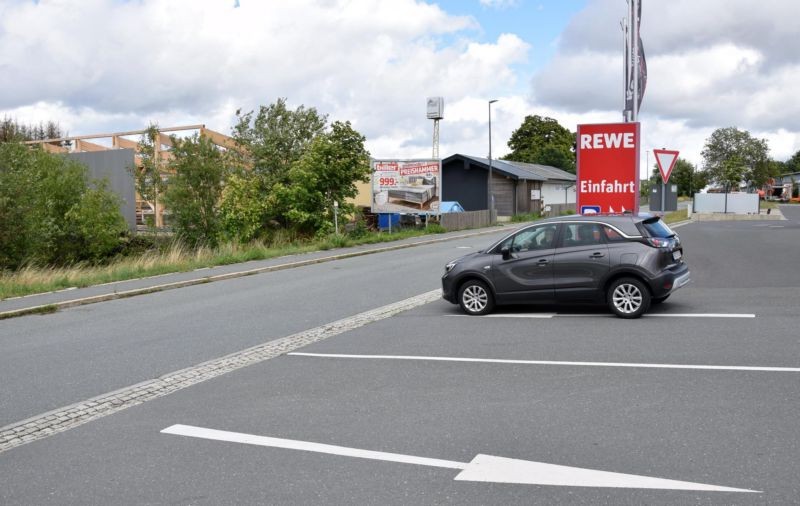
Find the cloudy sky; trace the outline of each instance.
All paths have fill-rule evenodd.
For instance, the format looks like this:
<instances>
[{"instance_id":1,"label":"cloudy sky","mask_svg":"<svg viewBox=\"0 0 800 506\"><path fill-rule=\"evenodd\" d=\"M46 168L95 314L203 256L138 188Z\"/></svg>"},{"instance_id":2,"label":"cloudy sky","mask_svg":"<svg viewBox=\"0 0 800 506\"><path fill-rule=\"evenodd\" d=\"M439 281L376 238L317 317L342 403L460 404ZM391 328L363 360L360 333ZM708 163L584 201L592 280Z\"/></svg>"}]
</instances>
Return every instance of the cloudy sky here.
<instances>
[{"instance_id":1,"label":"cloudy sky","mask_svg":"<svg viewBox=\"0 0 800 506\"><path fill-rule=\"evenodd\" d=\"M290 105L311 105L334 120L350 120L366 137L371 155L380 158L431 156L432 122L425 118L425 98L432 95L445 97L445 117L441 125L441 156L460 153L484 156L488 153L487 100L498 99L492 110L493 154L500 156L507 152L506 140L527 114L550 116L574 132L578 123L620 122L622 106L622 37L619 24L627 9L623 0L0 0L0 113L24 123L54 120L72 135L140 129L152 121L166 127L201 123L229 134L237 109L250 110L285 97ZM768 140L773 158L784 160L800 149L800 3L796 0L643 0L641 31L650 75L640 115L643 136L642 165L653 148L677 149L691 162L698 163L705 139L717 127L738 126Z\"/></svg>"}]
</instances>

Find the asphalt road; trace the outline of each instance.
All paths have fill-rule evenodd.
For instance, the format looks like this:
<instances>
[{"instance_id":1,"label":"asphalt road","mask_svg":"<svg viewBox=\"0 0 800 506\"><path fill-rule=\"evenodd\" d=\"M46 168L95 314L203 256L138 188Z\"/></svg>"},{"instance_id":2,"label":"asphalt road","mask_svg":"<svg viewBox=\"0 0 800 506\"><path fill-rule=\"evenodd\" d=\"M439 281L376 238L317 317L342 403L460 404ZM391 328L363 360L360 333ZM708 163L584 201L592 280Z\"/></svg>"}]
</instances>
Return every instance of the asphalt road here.
<instances>
[{"instance_id":1,"label":"asphalt road","mask_svg":"<svg viewBox=\"0 0 800 506\"><path fill-rule=\"evenodd\" d=\"M694 223L679 229L694 281L639 321L622 321L595 307L511 307L492 318L462 317L455 306L439 300L296 350L319 355L283 355L0 454L0 504L796 504L800 500L798 416L800 271L795 253L800 245L800 209L783 207L788 221ZM437 288L444 261L491 241L485 238L418 248L240 279L2 322L0 364L4 419L12 421L148 377ZM478 454L758 491L754 493L496 483L453 480L461 469L336 455L323 452L241 444L160 433L177 424L468 464ZM673 317L669 314L718 315L713 317Z\"/></svg>"}]
</instances>

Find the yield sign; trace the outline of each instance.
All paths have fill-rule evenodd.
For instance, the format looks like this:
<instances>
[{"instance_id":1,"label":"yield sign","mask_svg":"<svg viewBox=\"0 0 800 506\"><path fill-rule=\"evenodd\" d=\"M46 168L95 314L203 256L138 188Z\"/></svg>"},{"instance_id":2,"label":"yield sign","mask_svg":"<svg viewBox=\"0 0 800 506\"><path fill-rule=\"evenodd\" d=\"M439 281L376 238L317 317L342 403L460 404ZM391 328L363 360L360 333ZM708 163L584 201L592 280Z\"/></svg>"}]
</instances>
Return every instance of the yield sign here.
<instances>
[{"instance_id":1,"label":"yield sign","mask_svg":"<svg viewBox=\"0 0 800 506\"><path fill-rule=\"evenodd\" d=\"M667 183L679 154L679 151L674 150L654 149L653 151L655 155L657 164L661 174L664 184Z\"/></svg>"}]
</instances>

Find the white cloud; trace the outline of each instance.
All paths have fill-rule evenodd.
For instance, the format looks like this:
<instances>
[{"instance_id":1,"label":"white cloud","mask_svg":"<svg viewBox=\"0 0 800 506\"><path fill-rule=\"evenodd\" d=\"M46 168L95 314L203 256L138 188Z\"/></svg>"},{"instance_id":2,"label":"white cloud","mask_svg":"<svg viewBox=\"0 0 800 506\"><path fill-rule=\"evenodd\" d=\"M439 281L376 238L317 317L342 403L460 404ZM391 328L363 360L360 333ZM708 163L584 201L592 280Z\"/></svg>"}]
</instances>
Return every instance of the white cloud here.
<instances>
[{"instance_id":1,"label":"white cloud","mask_svg":"<svg viewBox=\"0 0 800 506\"><path fill-rule=\"evenodd\" d=\"M518 6L519 4L519 0L480 0L480 4L485 7L492 8L501 9Z\"/></svg>"},{"instance_id":2,"label":"white cloud","mask_svg":"<svg viewBox=\"0 0 800 506\"><path fill-rule=\"evenodd\" d=\"M314 107L334 120L349 120L367 137L369 150L377 157L430 156L432 129L424 108L427 96L445 96L445 117L441 126L441 154L459 152L482 155L488 153L487 100L498 98L492 109L493 155L507 154L506 140L528 114L551 116L573 131L579 123L615 122L621 120L622 43L618 25L626 4L617 0L591 0L560 35L556 57L535 77L530 95L519 94L519 76L533 48L519 36L510 32L480 44L471 37L483 34L475 17L450 15L437 5L413 0L294 0L290 2L246 1L235 9L232 1L192 0L40 0L0 2L0 116L8 114L23 122L55 120L73 135L144 128L151 121L167 126L201 123L228 133L237 108L248 110L286 96L290 105ZM654 147L676 147L696 163L704 141L714 128L734 125L768 139L774 156L785 159L800 148L800 102L793 95L800 78L800 53L796 53L800 2L764 0L756 8L744 0L647 2L643 9L642 34L647 52L650 79L642 110L643 154Z\"/></svg>"},{"instance_id":3,"label":"white cloud","mask_svg":"<svg viewBox=\"0 0 800 506\"><path fill-rule=\"evenodd\" d=\"M648 63L648 82L641 112L643 151L664 145L681 150L689 160L697 163L705 140L715 128L734 126L750 131L755 136L769 139L773 157L783 160L800 149L800 104L795 91L800 78L800 54L795 49L800 35L800 3L787 0L763 0L756 4L743 0L675 0L668 2L646 2L643 7L641 33ZM562 34L556 56L533 80L533 90L537 101L578 113L591 110L607 111L610 121L620 120L622 106L622 36L618 23L626 14L625 4L612 0L590 0L586 8L573 18Z\"/></svg>"}]
</instances>

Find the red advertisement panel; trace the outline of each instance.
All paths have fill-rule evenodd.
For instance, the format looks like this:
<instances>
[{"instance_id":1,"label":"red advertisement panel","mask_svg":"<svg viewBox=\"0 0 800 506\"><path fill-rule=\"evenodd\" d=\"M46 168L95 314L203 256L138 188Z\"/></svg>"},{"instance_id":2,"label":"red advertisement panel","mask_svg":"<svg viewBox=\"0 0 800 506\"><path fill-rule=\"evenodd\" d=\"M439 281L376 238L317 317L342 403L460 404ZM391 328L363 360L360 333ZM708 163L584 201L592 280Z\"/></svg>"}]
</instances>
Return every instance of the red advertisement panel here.
<instances>
[{"instance_id":1,"label":"red advertisement panel","mask_svg":"<svg viewBox=\"0 0 800 506\"><path fill-rule=\"evenodd\" d=\"M639 166L640 124L637 122L625 123L578 125L577 136L577 211L582 214L639 212Z\"/></svg>"}]
</instances>

